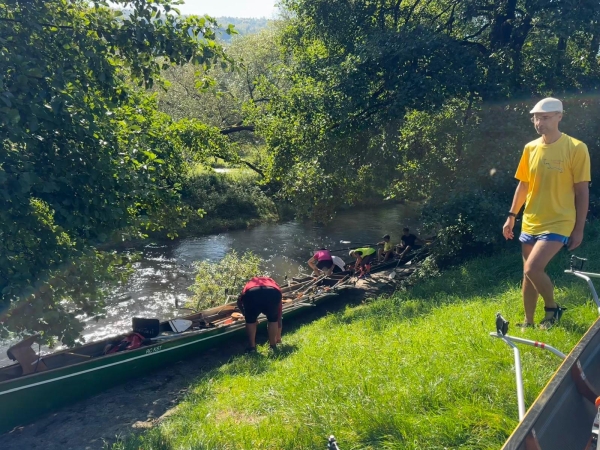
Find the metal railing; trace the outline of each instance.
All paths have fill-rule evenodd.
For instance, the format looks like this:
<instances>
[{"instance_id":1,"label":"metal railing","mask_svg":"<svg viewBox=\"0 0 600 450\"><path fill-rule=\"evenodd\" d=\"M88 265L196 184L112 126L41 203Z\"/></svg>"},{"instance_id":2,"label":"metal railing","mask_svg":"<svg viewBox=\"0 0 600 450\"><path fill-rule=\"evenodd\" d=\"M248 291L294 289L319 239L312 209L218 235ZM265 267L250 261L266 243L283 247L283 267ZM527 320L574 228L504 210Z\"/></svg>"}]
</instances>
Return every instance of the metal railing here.
<instances>
[{"instance_id":1,"label":"metal railing","mask_svg":"<svg viewBox=\"0 0 600 450\"><path fill-rule=\"evenodd\" d=\"M567 358L565 354L553 347L545 343L516 337L508 335L508 328L509 322L504 319L500 313L496 314L496 332L491 332L490 336L498 338L504 341L508 346L512 348L514 353L517 394L519 417L519 421L522 421L526 411L525 407L522 374L522 370L519 350L515 343L527 345L543 350L547 350L562 359ZM600 274L597 273L583 272L583 267L587 259L577 257L572 254L570 262L570 268L564 272L569 273L586 281L591 292L594 301L598 309L599 316L600 314L600 302L597 292L593 283L592 278L600 278Z\"/></svg>"}]
</instances>

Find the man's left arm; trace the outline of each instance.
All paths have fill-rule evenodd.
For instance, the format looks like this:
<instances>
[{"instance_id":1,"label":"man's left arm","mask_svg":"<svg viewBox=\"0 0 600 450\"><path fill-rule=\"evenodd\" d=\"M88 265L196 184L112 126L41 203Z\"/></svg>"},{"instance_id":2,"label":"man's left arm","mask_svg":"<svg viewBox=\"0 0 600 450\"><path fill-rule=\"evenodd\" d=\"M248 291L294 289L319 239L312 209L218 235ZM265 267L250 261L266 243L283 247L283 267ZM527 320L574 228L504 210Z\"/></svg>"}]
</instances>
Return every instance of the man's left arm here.
<instances>
[{"instance_id":1,"label":"man's left arm","mask_svg":"<svg viewBox=\"0 0 600 450\"><path fill-rule=\"evenodd\" d=\"M573 250L579 246L582 242L585 223L589 206L589 183L591 180L591 167L589 153L586 145L582 143L575 149L573 157L572 164L575 197L576 217L576 223L568 243L568 249Z\"/></svg>"},{"instance_id":2,"label":"man's left arm","mask_svg":"<svg viewBox=\"0 0 600 450\"><path fill-rule=\"evenodd\" d=\"M569 238L568 247L569 251L576 249L582 242L583 238L585 223L589 206L589 182L585 181L574 184L575 199L576 217L576 221L575 226L571 235Z\"/></svg>"}]
</instances>

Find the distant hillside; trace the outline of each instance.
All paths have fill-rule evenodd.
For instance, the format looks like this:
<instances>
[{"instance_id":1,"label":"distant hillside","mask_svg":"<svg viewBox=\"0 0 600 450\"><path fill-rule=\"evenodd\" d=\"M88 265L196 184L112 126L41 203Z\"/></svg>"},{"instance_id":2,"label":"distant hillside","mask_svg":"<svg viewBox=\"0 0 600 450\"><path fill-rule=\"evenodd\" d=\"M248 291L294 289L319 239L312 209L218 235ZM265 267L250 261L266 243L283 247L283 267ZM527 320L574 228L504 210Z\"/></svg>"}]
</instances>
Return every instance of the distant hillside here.
<instances>
[{"instance_id":1,"label":"distant hillside","mask_svg":"<svg viewBox=\"0 0 600 450\"><path fill-rule=\"evenodd\" d=\"M216 17L216 19L221 26L223 30L226 29L229 24L233 24L239 35L247 35L256 33L265 28L268 23L268 19L264 18L248 18L226 17ZM227 43L231 41L231 36L223 32L219 36L220 40Z\"/></svg>"},{"instance_id":2,"label":"distant hillside","mask_svg":"<svg viewBox=\"0 0 600 450\"><path fill-rule=\"evenodd\" d=\"M217 33L218 37L218 40L224 43L229 43L232 37L224 32L229 24L233 24L239 35L247 35L256 33L267 27L268 19L264 18L243 18L224 16L222 17L216 17L217 22L221 25L220 32ZM124 18L128 18L133 11L129 9L122 9Z\"/></svg>"}]
</instances>

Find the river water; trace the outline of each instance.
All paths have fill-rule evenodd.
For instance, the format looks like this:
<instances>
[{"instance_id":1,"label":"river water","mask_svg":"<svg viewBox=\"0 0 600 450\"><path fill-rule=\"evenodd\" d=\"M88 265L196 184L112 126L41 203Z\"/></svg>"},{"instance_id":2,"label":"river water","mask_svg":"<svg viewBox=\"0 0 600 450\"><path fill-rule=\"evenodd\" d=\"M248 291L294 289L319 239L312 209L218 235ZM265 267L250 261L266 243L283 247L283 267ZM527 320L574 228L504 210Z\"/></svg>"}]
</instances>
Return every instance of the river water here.
<instances>
[{"instance_id":1,"label":"river water","mask_svg":"<svg viewBox=\"0 0 600 450\"><path fill-rule=\"evenodd\" d=\"M404 226L414 227L414 214L407 208L401 205L391 205L386 207L362 208L342 212L328 225L320 225L307 221L294 221L272 224L262 224L251 229L226 232L219 234L149 243L141 247L142 257L134 266L134 273L125 285L114 288L111 297L107 302L106 318L99 321L88 320L82 337L88 342L131 330L132 317L142 317L166 319L177 316L176 299L182 306L189 294L189 288L194 278L194 262L203 260L218 261L231 249L241 253L251 251L265 260L263 270L279 282L286 276L290 277L302 272L309 273L306 262L312 255L312 251L321 247L333 249L345 248L352 244L340 244L341 240L356 243L372 243L380 241L383 234L390 234L393 242L398 242ZM9 363L5 346L0 346L0 367ZM347 260L348 251L334 253Z\"/></svg>"}]
</instances>

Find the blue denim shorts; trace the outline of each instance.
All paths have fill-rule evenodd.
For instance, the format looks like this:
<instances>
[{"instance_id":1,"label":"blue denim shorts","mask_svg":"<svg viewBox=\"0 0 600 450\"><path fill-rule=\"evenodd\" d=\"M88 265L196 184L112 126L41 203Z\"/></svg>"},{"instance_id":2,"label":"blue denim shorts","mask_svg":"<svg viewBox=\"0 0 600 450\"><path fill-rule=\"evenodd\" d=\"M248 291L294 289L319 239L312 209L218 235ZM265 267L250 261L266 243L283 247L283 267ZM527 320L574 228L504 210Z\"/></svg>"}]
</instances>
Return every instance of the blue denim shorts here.
<instances>
[{"instance_id":1,"label":"blue denim shorts","mask_svg":"<svg viewBox=\"0 0 600 450\"><path fill-rule=\"evenodd\" d=\"M521 232L519 239L520 242L530 245L534 245L538 241L549 241L560 242L565 245L569 244L568 243L568 237L555 233L544 233L537 235L532 235L527 233Z\"/></svg>"}]
</instances>

